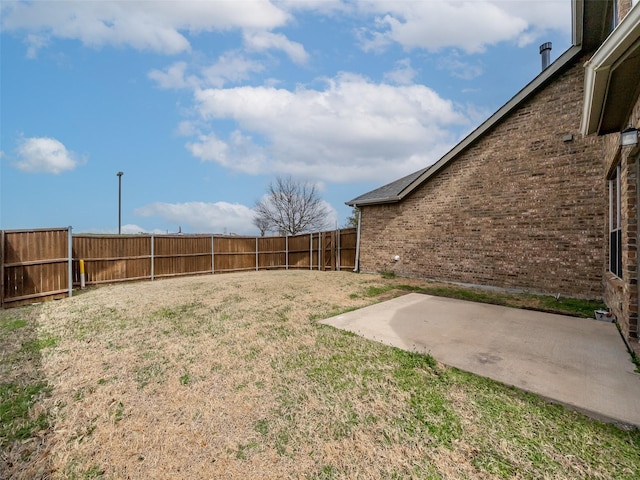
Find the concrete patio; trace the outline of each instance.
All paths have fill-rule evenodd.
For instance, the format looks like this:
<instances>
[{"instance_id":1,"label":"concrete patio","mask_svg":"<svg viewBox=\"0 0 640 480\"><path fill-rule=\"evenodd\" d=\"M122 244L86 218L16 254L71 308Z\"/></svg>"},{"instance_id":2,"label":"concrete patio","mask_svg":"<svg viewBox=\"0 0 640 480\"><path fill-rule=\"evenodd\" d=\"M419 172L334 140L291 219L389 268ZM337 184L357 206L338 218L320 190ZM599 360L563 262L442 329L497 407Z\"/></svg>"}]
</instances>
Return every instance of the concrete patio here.
<instances>
[{"instance_id":1,"label":"concrete patio","mask_svg":"<svg viewBox=\"0 0 640 480\"><path fill-rule=\"evenodd\" d=\"M444 364L496 380L539 395L601 420L631 425L640 426L640 374L635 373L635 366L615 325L600 321L412 293L384 302L324 320L322 323L353 332L367 338L404 349L428 353Z\"/></svg>"}]
</instances>

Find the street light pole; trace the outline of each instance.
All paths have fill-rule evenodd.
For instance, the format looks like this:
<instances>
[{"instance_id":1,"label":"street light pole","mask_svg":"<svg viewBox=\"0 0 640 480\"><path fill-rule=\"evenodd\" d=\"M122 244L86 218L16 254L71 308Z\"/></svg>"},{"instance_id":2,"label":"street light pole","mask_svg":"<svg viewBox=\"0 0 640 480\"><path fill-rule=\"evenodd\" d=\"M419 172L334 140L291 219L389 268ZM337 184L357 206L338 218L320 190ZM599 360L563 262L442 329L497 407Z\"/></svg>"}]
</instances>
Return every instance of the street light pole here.
<instances>
[{"instance_id":1,"label":"street light pole","mask_svg":"<svg viewBox=\"0 0 640 480\"><path fill-rule=\"evenodd\" d=\"M124 172L120 171L118 173L117 171L118 181L118 233L120 236L121 232L121 180L123 173Z\"/></svg>"}]
</instances>

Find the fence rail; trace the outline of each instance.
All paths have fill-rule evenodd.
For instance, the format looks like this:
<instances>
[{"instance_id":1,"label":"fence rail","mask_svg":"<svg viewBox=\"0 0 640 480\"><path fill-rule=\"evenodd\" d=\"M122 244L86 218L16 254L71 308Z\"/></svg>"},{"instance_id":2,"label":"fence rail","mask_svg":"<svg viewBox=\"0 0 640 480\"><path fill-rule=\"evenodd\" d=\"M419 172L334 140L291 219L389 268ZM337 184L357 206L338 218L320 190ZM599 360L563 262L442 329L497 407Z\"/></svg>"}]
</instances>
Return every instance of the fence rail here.
<instances>
[{"instance_id":1,"label":"fence rail","mask_svg":"<svg viewBox=\"0 0 640 480\"><path fill-rule=\"evenodd\" d=\"M3 308L72 295L73 286L80 286L80 260L84 262L85 284L90 285L188 275L212 274L242 271L282 269L350 270L355 269L356 232L354 228L284 237L245 237L209 235L100 235L72 234L72 228L1 231L0 252L0 304Z\"/></svg>"}]
</instances>

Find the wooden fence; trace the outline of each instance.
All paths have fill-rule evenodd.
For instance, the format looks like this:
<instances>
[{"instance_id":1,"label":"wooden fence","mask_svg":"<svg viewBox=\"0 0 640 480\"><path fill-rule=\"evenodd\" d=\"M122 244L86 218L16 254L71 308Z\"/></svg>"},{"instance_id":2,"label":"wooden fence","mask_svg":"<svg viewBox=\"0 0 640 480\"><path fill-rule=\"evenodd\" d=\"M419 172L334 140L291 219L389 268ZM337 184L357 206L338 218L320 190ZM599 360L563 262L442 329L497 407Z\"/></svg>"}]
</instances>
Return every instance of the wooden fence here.
<instances>
[{"instance_id":1,"label":"wooden fence","mask_svg":"<svg viewBox=\"0 0 640 480\"><path fill-rule=\"evenodd\" d=\"M247 237L204 235L72 235L71 227L64 229L18 231L2 231L0 258L1 278L0 299L2 307L14 306L71 295L73 287L80 285L80 259L84 264L86 285L138 280L153 280L157 278L176 276L276 269L350 270L355 269L356 232L354 228L285 237Z\"/></svg>"},{"instance_id":2,"label":"wooden fence","mask_svg":"<svg viewBox=\"0 0 640 480\"><path fill-rule=\"evenodd\" d=\"M70 281L72 269L71 236L71 227L55 229L1 231L0 250L0 306L4 307L21 305L43 300L59 298L72 295L72 285Z\"/></svg>"}]
</instances>

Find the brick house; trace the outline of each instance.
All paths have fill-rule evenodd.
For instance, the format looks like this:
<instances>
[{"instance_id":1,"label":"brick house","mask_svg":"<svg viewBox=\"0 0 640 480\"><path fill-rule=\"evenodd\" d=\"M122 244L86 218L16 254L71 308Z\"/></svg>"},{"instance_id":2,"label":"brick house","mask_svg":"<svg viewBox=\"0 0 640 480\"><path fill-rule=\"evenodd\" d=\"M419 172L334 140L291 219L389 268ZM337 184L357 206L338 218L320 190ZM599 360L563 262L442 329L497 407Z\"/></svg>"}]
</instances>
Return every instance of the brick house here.
<instances>
[{"instance_id":1,"label":"brick house","mask_svg":"<svg viewBox=\"0 0 640 480\"><path fill-rule=\"evenodd\" d=\"M585 66L585 86L581 127L581 133L585 135L597 135L604 139L604 162L602 178L606 180L608 192L605 249L605 264L603 280L603 299L616 317L619 325L635 350L640 353L638 342L638 273L639 265L637 257L638 221L638 183L640 151L637 130L640 126L640 8L638 0L618 0L612 13L612 25L617 26L602 43Z\"/></svg>"},{"instance_id":2,"label":"brick house","mask_svg":"<svg viewBox=\"0 0 640 480\"><path fill-rule=\"evenodd\" d=\"M605 298L629 340L637 340L637 264L635 243L638 231L636 188L639 161L631 147L618 147L620 132L628 124L639 125L638 91L640 50L632 35L637 35L639 6L637 0L600 1L572 0L573 45L495 113L433 165L346 202L359 209L358 269L367 272L394 271L397 275L582 298ZM621 256L621 269L610 272L609 241L614 232L621 245L614 253ZM610 196L619 195L619 222L610 228ZM616 24L634 26L623 40L617 39ZM614 81L608 82L601 70L613 63L617 68L607 70ZM614 53L600 53L612 40L616 42ZM607 88L620 92L614 101Z\"/></svg>"}]
</instances>

